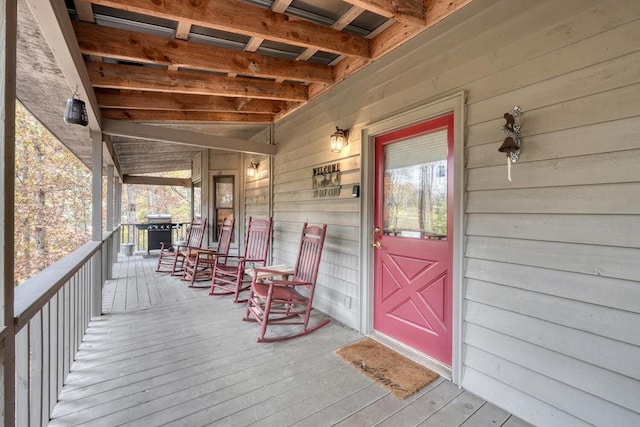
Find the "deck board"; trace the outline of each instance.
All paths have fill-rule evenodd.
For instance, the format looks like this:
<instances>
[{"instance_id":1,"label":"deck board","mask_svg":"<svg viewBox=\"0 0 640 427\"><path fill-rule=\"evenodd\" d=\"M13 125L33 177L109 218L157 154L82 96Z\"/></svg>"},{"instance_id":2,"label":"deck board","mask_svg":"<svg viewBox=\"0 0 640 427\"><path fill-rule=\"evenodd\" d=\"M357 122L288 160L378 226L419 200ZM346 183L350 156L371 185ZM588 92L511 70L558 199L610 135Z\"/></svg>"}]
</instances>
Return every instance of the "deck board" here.
<instances>
[{"instance_id":1,"label":"deck board","mask_svg":"<svg viewBox=\"0 0 640 427\"><path fill-rule=\"evenodd\" d=\"M335 425L346 426L386 425L394 426L451 425L521 425L518 419L440 378L404 401L397 399L333 355L333 350L361 338L359 333L334 322L312 334L282 343L256 344L258 329L255 323L242 321L245 305L232 303L229 297L210 297L207 289L190 288L177 277L155 272L157 258L135 255L120 258L114 269L113 279L104 285L103 316L92 320L50 421L51 426L82 425L86 426L145 425L280 426L284 425L311 426ZM319 313L314 315L316 321L325 317Z\"/></svg>"},{"instance_id":2,"label":"deck board","mask_svg":"<svg viewBox=\"0 0 640 427\"><path fill-rule=\"evenodd\" d=\"M502 409L488 402L486 402L474 413L472 417L468 418L465 422L460 425L463 427L474 427L497 426L502 426L507 421L510 416L510 414Z\"/></svg>"}]
</instances>

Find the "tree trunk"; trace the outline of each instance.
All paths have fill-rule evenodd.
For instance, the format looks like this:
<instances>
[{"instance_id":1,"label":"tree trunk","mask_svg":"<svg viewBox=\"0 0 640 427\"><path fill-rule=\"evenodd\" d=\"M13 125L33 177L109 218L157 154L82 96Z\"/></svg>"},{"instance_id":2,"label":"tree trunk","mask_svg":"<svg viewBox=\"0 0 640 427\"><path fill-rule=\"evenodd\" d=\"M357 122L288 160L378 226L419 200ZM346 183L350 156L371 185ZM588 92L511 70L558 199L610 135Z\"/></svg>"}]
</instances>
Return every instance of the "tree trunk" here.
<instances>
[{"instance_id":1,"label":"tree trunk","mask_svg":"<svg viewBox=\"0 0 640 427\"><path fill-rule=\"evenodd\" d=\"M44 269L48 264L47 256L46 233L47 222L46 205L46 196L44 172L44 155L40 140L36 139L33 141L35 166L35 215L35 234L36 244L37 264L38 270Z\"/></svg>"}]
</instances>

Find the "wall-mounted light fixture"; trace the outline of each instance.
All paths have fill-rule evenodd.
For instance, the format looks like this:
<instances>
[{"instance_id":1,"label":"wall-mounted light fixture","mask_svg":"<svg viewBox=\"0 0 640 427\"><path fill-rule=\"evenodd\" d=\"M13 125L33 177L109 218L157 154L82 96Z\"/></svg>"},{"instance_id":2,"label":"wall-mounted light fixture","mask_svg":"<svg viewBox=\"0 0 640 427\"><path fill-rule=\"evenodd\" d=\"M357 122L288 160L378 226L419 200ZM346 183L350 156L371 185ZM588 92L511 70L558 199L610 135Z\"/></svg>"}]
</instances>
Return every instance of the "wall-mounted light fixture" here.
<instances>
[{"instance_id":1,"label":"wall-mounted light fixture","mask_svg":"<svg viewBox=\"0 0 640 427\"><path fill-rule=\"evenodd\" d=\"M84 126L88 126L88 120L85 102L79 99L77 92L75 92L72 97L67 99L66 107L64 113L63 120L68 124L78 124Z\"/></svg>"},{"instance_id":2,"label":"wall-mounted light fixture","mask_svg":"<svg viewBox=\"0 0 640 427\"><path fill-rule=\"evenodd\" d=\"M520 132L522 120L522 112L519 106L514 106L512 113L505 113L504 116L506 122L502 129L507 136L498 150L499 152L506 153L508 170L508 180L511 181L511 164L516 163L519 159L521 148Z\"/></svg>"},{"instance_id":3,"label":"wall-mounted light fixture","mask_svg":"<svg viewBox=\"0 0 640 427\"><path fill-rule=\"evenodd\" d=\"M248 177L252 177L256 176L259 165L259 163L255 162L251 161L253 162L250 162L247 168L247 175Z\"/></svg>"},{"instance_id":4,"label":"wall-mounted light fixture","mask_svg":"<svg viewBox=\"0 0 640 427\"><path fill-rule=\"evenodd\" d=\"M344 147L348 146L348 139L349 131L336 127L336 131L331 135L330 140L330 144L331 152L340 153Z\"/></svg>"}]
</instances>

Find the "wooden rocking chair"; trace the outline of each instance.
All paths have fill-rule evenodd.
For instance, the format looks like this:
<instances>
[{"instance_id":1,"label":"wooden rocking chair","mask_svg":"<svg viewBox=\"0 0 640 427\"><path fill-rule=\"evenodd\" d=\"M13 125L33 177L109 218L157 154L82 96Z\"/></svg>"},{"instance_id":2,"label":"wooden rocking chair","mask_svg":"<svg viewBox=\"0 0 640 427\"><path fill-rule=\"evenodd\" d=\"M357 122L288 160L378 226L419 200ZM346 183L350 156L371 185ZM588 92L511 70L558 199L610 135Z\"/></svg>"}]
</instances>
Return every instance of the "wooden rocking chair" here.
<instances>
[{"instance_id":1,"label":"wooden rocking chair","mask_svg":"<svg viewBox=\"0 0 640 427\"><path fill-rule=\"evenodd\" d=\"M280 270L268 267L255 269L246 308L245 321L256 321L262 325L257 342L273 342L285 340L308 334L328 324L331 319L325 319L309 327L313 298L326 231L327 225L319 226L308 226L305 222L303 229L297 260L292 275L289 270ZM287 335L265 338L265 334L269 325L301 325L303 330ZM274 279L275 276L290 277L285 280ZM262 280L266 276L272 277Z\"/></svg>"},{"instance_id":2,"label":"wooden rocking chair","mask_svg":"<svg viewBox=\"0 0 640 427\"><path fill-rule=\"evenodd\" d=\"M188 232L186 241L182 244L178 244L174 247L165 247L165 243L162 241L156 272L169 272L173 275L177 275L181 274L184 266L184 262L189 248L199 248L202 244L206 229L207 219L194 219L191 224Z\"/></svg>"},{"instance_id":3,"label":"wooden rocking chair","mask_svg":"<svg viewBox=\"0 0 640 427\"><path fill-rule=\"evenodd\" d=\"M239 293L248 289L252 281L244 279L245 273L245 269L251 267L264 266L266 262L272 228L272 219L254 219L250 217L244 245L244 255L240 256L215 256L210 293L210 295L234 295L234 303L247 301L245 300L239 301Z\"/></svg>"},{"instance_id":4,"label":"wooden rocking chair","mask_svg":"<svg viewBox=\"0 0 640 427\"><path fill-rule=\"evenodd\" d=\"M218 245L217 249L189 248L186 256L183 280L190 282L189 287L200 287L195 285L196 281L211 280L214 261L216 256L224 256L228 255L234 230L234 220L230 219L224 219L218 238ZM210 286L207 283L206 287Z\"/></svg>"}]
</instances>

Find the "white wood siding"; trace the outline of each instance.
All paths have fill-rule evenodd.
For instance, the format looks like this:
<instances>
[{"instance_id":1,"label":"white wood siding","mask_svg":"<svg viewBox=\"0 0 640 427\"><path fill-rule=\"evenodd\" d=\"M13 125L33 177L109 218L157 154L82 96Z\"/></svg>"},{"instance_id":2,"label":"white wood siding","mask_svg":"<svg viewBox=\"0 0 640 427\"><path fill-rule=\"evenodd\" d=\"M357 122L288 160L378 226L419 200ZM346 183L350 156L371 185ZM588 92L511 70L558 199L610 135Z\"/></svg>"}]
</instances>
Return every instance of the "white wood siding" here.
<instances>
[{"instance_id":1,"label":"white wood siding","mask_svg":"<svg viewBox=\"0 0 640 427\"><path fill-rule=\"evenodd\" d=\"M273 161L272 157L248 154L242 155L242 162L240 166L240 176L243 181L242 192L242 200L244 209L242 213L244 217L243 225L246 227L249 217L265 219L270 217L272 197L271 192L271 165ZM251 140L255 142L270 143L271 128L267 128ZM258 163L258 168L257 173L252 177L247 176L247 169L250 162ZM244 240L244 234L240 237Z\"/></svg>"},{"instance_id":2,"label":"white wood siding","mask_svg":"<svg viewBox=\"0 0 640 427\"><path fill-rule=\"evenodd\" d=\"M252 161L260 164L255 177L248 177L246 173L246 167L243 175L245 176L244 191L245 214L247 218L251 216L261 218L265 218L269 216L269 193L270 189L269 170L269 164L270 160L267 156L263 158L252 158L246 162Z\"/></svg>"},{"instance_id":3,"label":"white wood siding","mask_svg":"<svg viewBox=\"0 0 640 427\"><path fill-rule=\"evenodd\" d=\"M359 312L360 284L360 200L351 198L351 185L360 182L361 128L400 112L462 90L467 92L466 168L465 239L465 280L457 285L463 289L463 349L462 386L530 422L539 425L640 425L640 183L640 2L627 0L503 1L475 0L470 5L276 124L275 133L278 150L274 165L275 261L292 262L302 222L327 222L329 235L320 274L316 306L350 327L359 328ZM507 182L505 157L496 151L504 137L502 115L518 105L524 110L523 147L520 161L512 167L513 182ZM311 187L311 168L340 161L343 189L339 198L314 199ZM328 152L328 138L336 126L351 129L350 145L339 155Z\"/></svg>"}]
</instances>

